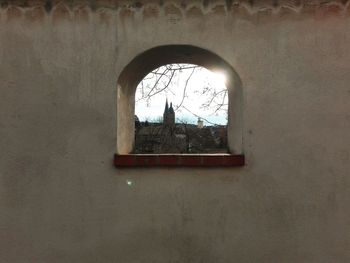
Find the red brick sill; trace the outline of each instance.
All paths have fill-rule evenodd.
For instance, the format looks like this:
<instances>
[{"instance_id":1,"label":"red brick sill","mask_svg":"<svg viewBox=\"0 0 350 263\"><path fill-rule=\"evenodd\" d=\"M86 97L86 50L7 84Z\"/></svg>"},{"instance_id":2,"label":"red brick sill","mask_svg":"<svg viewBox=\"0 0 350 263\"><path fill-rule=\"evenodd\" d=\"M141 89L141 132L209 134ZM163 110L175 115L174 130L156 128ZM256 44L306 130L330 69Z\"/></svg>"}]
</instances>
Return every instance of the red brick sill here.
<instances>
[{"instance_id":1,"label":"red brick sill","mask_svg":"<svg viewBox=\"0 0 350 263\"><path fill-rule=\"evenodd\" d=\"M244 155L216 154L149 154L128 154L122 155L114 154L114 165L117 167L184 167L239 167L245 165L245 159Z\"/></svg>"}]
</instances>

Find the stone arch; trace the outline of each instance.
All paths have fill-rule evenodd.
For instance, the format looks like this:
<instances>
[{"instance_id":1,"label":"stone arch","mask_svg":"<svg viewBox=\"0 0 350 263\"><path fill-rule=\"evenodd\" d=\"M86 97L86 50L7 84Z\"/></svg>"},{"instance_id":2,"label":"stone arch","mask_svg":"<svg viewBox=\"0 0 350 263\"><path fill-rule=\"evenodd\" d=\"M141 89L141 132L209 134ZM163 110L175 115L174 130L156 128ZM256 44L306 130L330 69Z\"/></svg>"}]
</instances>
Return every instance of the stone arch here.
<instances>
[{"instance_id":1,"label":"stone arch","mask_svg":"<svg viewBox=\"0 0 350 263\"><path fill-rule=\"evenodd\" d=\"M228 62L214 53L205 49L188 45L168 45L152 48L138 55L124 68L119 76L117 86L117 154L128 154L133 150L134 140L134 129L135 94L138 83L151 71L163 65L175 63L184 63L195 64L206 68L212 71L218 71L226 74L227 79L226 86L228 90L229 103L228 108L228 142L229 152L233 154L241 154L243 150L243 142L242 138L243 132L243 114L242 110L243 99L242 84L238 74Z\"/></svg>"}]
</instances>

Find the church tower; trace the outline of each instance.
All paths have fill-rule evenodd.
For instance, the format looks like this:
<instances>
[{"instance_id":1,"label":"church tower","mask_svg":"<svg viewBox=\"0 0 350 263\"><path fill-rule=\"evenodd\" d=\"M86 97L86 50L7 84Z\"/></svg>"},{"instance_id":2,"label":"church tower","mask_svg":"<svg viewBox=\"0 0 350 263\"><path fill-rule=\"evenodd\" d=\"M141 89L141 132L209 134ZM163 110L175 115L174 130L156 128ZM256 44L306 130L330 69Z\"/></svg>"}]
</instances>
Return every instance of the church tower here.
<instances>
[{"instance_id":1,"label":"church tower","mask_svg":"<svg viewBox=\"0 0 350 263\"><path fill-rule=\"evenodd\" d=\"M170 105L168 116L168 122L170 127L174 127L175 125L175 113L171 102Z\"/></svg>"},{"instance_id":2,"label":"church tower","mask_svg":"<svg viewBox=\"0 0 350 263\"><path fill-rule=\"evenodd\" d=\"M165 124L167 119L167 116L169 111L168 100L166 99L165 107L163 115L163 124Z\"/></svg>"},{"instance_id":3,"label":"church tower","mask_svg":"<svg viewBox=\"0 0 350 263\"><path fill-rule=\"evenodd\" d=\"M172 106L172 103L170 103L170 107L169 107L167 98L166 100L165 107L163 115L163 124L164 126L173 127L175 126L175 114L174 110Z\"/></svg>"}]
</instances>

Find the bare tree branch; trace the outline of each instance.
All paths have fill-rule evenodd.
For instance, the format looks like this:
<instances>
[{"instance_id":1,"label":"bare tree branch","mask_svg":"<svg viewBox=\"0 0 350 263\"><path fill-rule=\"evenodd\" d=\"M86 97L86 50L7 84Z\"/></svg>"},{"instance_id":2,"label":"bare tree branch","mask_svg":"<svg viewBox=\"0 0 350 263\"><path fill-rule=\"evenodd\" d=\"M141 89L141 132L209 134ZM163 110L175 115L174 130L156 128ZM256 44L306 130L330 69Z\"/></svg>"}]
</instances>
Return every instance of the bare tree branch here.
<instances>
[{"instance_id":1,"label":"bare tree branch","mask_svg":"<svg viewBox=\"0 0 350 263\"><path fill-rule=\"evenodd\" d=\"M185 85L183 89L183 94L182 99L180 103L176 108L175 111L182 106L183 103L186 95L186 91L188 84L188 83L192 76L195 70L195 66L187 79L185 83Z\"/></svg>"},{"instance_id":2,"label":"bare tree branch","mask_svg":"<svg viewBox=\"0 0 350 263\"><path fill-rule=\"evenodd\" d=\"M200 118L210 124L217 126L218 124L212 122L208 120L207 119L200 116L196 114L187 108L188 107L182 106L182 108L183 108L190 113L198 118Z\"/></svg>"},{"instance_id":3,"label":"bare tree branch","mask_svg":"<svg viewBox=\"0 0 350 263\"><path fill-rule=\"evenodd\" d=\"M187 91L188 85L195 72L204 69L201 67L196 65L186 64L169 64L158 68L149 73L140 83L141 95L137 98L136 102L145 101L147 105L150 105L150 101L154 96L163 92L167 93L176 94L173 90L174 88L182 88L182 95L180 103L176 106L174 110L177 111L183 108L194 116L198 117L215 126L216 124L190 110L187 104ZM227 101L227 89L214 87L208 82L206 86L202 89L197 91L200 96L205 98L205 102L203 102L200 108L208 110L208 109L212 110L213 114L217 114L221 110L227 106L226 99ZM187 74L186 81L180 80L180 74ZM177 82L181 81L181 86Z\"/></svg>"}]
</instances>

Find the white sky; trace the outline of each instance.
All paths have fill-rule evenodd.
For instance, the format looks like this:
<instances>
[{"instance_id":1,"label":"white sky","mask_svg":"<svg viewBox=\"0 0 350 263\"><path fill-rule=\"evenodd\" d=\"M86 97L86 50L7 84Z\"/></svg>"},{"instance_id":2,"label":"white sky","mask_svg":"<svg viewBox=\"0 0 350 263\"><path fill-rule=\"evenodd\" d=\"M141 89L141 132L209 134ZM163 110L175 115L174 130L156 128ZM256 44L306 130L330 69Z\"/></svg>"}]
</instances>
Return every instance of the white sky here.
<instances>
[{"instance_id":1,"label":"white sky","mask_svg":"<svg viewBox=\"0 0 350 263\"><path fill-rule=\"evenodd\" d=\"M194 65L188 64L181 64L182 67L188 68L181 71L177 71L169 85L165 90L151 97L148 101L142 98L142 87L140 82L136 92L136 98L135 113L141 121L147 120L152 121L156 120L163 116L166 98L168 98L168 103L172 102L177 121L184 121L190 123L196 123L198 118L195 115L202 117L205 125L211 125L204 120L217 124L227 125L227 97L223 91L226 90L225 81L225 76L220 72L215 73L201 67L193 69ZM144 78L143 85L143 94L147 94L156 81L156 75L149 74ZM169 79L163 76L157 87L164 88ZM217 94L209 108L203 108L203 104L213 98L213 94ZM226 105L216 112L217 105L223 103ZM185 97L182 95L188 79ZM162 66L158 72L161 72L166 68ZM180 105L183 98L182 107L177 109L177 106Z\"/></svg>"}]
</instances>

